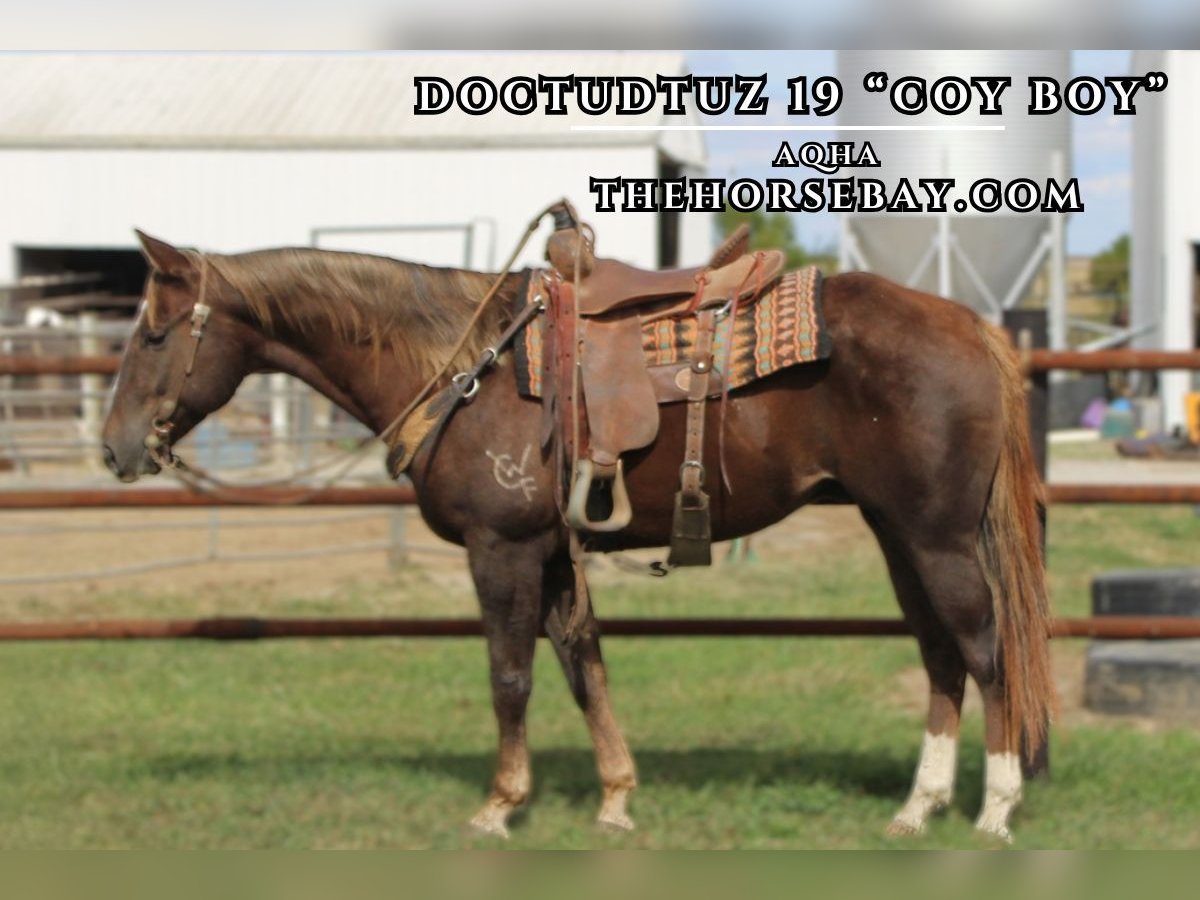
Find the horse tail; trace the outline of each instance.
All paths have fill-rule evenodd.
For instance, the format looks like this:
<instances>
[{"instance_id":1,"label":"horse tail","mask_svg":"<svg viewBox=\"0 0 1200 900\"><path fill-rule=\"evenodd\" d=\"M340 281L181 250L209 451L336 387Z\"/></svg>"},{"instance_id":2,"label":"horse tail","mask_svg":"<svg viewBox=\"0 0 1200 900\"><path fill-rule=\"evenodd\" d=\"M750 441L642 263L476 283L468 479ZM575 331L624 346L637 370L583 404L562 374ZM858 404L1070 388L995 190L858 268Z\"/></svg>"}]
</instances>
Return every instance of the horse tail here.
<instances>
[{"instance_id":1,"label":"horse tail","mask_svg":"<svg viewBox=\"0 0 1200 900\"><path fill-rule=\"evenodd\" d=\"M1005 720L1010 749L1017 751L1024 733L1026 749L1040 746L1056 703L1048 643L1052 621L1046 584L1042 540L1045 501L1032 450L1022 372L1018 357L1004 331L980 319L980 334L1000 376L1003 443L979 534L978 551L991 590L998 646L998 662L1003 671Z\"/></svg>"}]
</instances>

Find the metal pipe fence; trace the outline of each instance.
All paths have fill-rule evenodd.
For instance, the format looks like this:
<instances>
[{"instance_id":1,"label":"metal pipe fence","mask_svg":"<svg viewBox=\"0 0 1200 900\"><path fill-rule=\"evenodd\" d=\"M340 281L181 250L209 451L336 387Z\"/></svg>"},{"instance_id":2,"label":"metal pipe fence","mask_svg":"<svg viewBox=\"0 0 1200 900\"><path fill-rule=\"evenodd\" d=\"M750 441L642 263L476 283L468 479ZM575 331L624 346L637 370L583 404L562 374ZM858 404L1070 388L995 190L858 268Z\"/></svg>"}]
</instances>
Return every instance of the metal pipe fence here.
<instances>
[{"instance_id":1,"label":"metal pipe fence","mask_svg":"<svg viewBox=\"0 0 1200 900\"><path fill-rule=\"evenodd\" d=\"M162 508L277 506L374 506L409 505L417 502L412 485L390 485L309 489L299 486L286 488L239 488L233 494L200 494L187 489L138 489L104 488L33 490L0 490L0 510ZM1051 504L1200 504L1200 484L1190 485L1051 483L1044 486L1047 498Z\"/></svg>"},{"instance_id":2,"label":"metal pipe fence","mask_svg":"<svg viewBox=\"0 0 1200 900\"><path fill-rule=\"evenodd\" d=\"M481 621L469 618L293 618L213 617L182 619L109 619L95 620L0 622L0 641L203 639L221 641L316 638L469 638L483 635ZM913 634L904 620L876 618L615 618L601 621L600 632L607 637L732 637L755 638L805 637L901 637ZM1200 637L1200 619L1176 617L1142 617L1111 616L1061 619L1053 623L1053 638L1095 638L1109 640L1162 640Z\"/></svg>"},{"instance_id":3,"label":"metal pipe fence","mask_svg":"<svg viewBox=\"0 0 1200 900\"><path fill-rule=\"evenodd\" d=\"M1044 372L1056 370L1070 370L1100 372L1111 371L1200 370L1200 351L1156 351L1116 349L1089 351L1066 351L1042 349L1033 349L1027 353L1027 369L1032 372ZM121 357L114 355L72 356L9 355L0 357L0 375L75 374L112 375L118 370Z\"/></svg>"},{"instance_id":4,"label":"metal pipe fence","mask_svg":"<svg viewBox=\"0 0 1200 900\"><path fill-rule=\"evenodd\" d=\"M221 640L316 637L466 637L480 634L479 621L468 619L286 619L220 618L216 619L111 620L0 623L0 640L147 639L194 638ZM416 502L411 485L367 486L307 490L303 488L250 488L238 490L237 497L199 494L177 489L126 489L16 490L0 491L0 510L217 508L235 506L404 506ZM739 636L743 637L818 636L898 636L910 633L902 620L858 619L613 619L603 623L604 634L618 636ZM1024 354L1026 369L1032 374L1067 368L1086 371L1187 369L1200 370L1200 352L1175 353L1114 350L1083 353L1028 349ZM1200 485L1048 484L1045 492L1050 503L1200 504ZM1058 620L1054 636L1117 639L1158 639L1200 637L1200 620L1125 616ZM119 358L112 356L63 357L0 356L0 375L105 375L115 373ZM1035 429L1035 439L1044 441L1045 428ZM329 552L356 552L343 546ZM255 559L257 554L241 554L240 559ZM209 557L197 555L196 563Z\"/></svg>"}]
</instances>

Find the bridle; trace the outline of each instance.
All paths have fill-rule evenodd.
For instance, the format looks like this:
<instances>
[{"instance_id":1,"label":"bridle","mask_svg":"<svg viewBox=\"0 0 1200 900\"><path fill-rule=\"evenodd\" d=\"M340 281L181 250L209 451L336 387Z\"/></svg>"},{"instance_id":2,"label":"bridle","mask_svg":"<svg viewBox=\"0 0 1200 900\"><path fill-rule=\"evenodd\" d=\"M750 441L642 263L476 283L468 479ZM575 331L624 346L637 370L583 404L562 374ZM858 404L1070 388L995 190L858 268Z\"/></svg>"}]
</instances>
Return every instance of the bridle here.
<instances>
[{"instance_id":1,"label":"bridle","mask_svg":"<svg viewBox=\"0 0 1200 900\"><path fill-rule=\"evenodd\" d=\"M144 440L144 444L152 460L163 469L178 469L183 463L172 452L172 433L177 425L174 418L179 409L179 400L186 385L193 373L198 352L212 309L206 302L207 277L210 263L205 254L200 254L200 279L197 298L190 310L185 310L162 326L164 331L169 331L186 319L190 319L190 345L186 364L174 390L161 401Z\"/></svg>"}]
</instances>

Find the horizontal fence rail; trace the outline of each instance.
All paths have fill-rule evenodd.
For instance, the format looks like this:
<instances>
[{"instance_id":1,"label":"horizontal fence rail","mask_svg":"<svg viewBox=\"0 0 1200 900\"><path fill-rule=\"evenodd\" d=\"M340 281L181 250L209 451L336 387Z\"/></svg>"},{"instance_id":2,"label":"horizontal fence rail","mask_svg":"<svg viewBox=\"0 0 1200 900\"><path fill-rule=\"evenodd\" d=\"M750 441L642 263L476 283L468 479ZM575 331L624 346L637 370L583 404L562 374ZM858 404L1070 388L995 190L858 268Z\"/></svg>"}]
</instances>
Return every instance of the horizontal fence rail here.
<instances>
[{"instance_id":1,"label":"horizontal fence rail","mask_svg":"<svg viewBox=\"0 0 1200 900\"><path fill-rule=\"evenodd\" d=\"M226 507L275 505L280 506L367 506L410 505L416 502L415 492L410 485L310 488L298 485L286 488L264 487L229 488L213 493L200 493L185 489L130 489L112 488L33 490L0 490L0 509L17 510Z\"/></svg>"},{"instance_id":2,"label":"horizontal fence rail","mask_svg":"<svg viewBox=\"0 0 1200 900\"><path fill-rule=\"evenodd\" d=\"M106 488L29 490L0 490L0 510L22 510L228 507L267 505L328 506L370 506L409 505L416 503L415 490L409 485L390 485L309 489L299 486L284 488L233 488L211 494L199 493L186 489L138 489ZM1054 483L1045 486L1047 499L1054 504L1200 504L1200 485L1166 485L1144 484L1123 485Z\"/></svg>"},{"instance_id":3,"label":"horizontal fence rail","mask_svg":"<svg viewBox=\"0 0 1200 900\"><path fill-rule=\"evenodd\" d=\"M81 355L59 356L37 355L8 355L0 357L0 375L113 375L118 371L121 357L114 355L101 355L91 356Z\"/></svg>"},{"instance_id":4,"label":"horizontal fence rail","mask_svg":"<svg viewBox=\"0 0 1200 900\"><path fill-rule=\"evenodd\" d=\"M1200 370L1200 351L1097 350L1093 351L1061 351L1036 349L1028 352L1027 370L1038 372L1046 372L1056 370L1070 370L1087 372L1173 370Z\"/></svg>"},{"instance_id":5,"label":"horizontal fence rail","mask_svg":"<svg viewBox=\"0 0 1200 900\"><path fill-rule=\"evenodd\" d=\"M1200 485L1130 484L1052 483L1044 486L1049 503L1066 505L1079 504L1200 504Z\"/></svg>"},{"instance_id":6,"label":"horizontal fence rail","mask_svg":"<svg viewBox=\"0 0 1200 900\"><path fill-rule=\"evenodd\" d=\"M193 619L110 619L67 621L0 622L0 641L111 640L146 640L191 639L223 641L312 638L468 638L483 635L480 620L464 618L284 618L218 617ZM605 637L890 637L911 636L911 631L903 620L876 618L731 618L715 619L683 618L618 618L601 621L600 630ZM1150 640L1200 638L1200 619L1176 617L1103 616L1056 620L1052 633L1055 638L1093 638L1111 640Z\"/></svg>"},{"instance_id":7,"label":"horizontal fence rail","mask_svg":"<svg viewBox=\"0 0 1200 900\"><path fill-rule=\"evenodd\" d=\"M1043 349L1034 349L1025 353L1027 370L1038 372L1069 370L1092 372L1154 370L1200 370L1200 351L1105 350L1087 351L1063 351ZM0 375L111 375L117 372L120 362L118 355L66 356L26 355L0 355Z\"/></svg>"}]
</instances>

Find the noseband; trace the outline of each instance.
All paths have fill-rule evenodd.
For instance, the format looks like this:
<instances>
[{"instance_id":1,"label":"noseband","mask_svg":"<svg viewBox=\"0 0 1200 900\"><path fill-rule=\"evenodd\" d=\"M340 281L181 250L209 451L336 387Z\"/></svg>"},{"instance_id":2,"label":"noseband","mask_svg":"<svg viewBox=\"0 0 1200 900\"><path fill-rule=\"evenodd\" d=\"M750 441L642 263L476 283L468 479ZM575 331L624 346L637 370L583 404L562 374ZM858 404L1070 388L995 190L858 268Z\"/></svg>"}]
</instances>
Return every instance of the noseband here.
<instances>
[{"instance_id":1,"label":"noseband","mask_svg":"<svg viewBox=\"0 0 1200 900\"><path fill-rule=\"evenodd\" d=\"M197 299L191 308L167 323L163 330L170 330L185 319L190 318L191 329L189 334L191 342L186 365L174 391L161 401L144 443L153 461L163 468L174 468L180 463L171 450L173 431L177 424L173 419L179 408L179 400L185 386L193 372L197 355L212 308L205 302L209 262L206 256L200 254L200 281Z\"/></svg>"}]
</instances>

